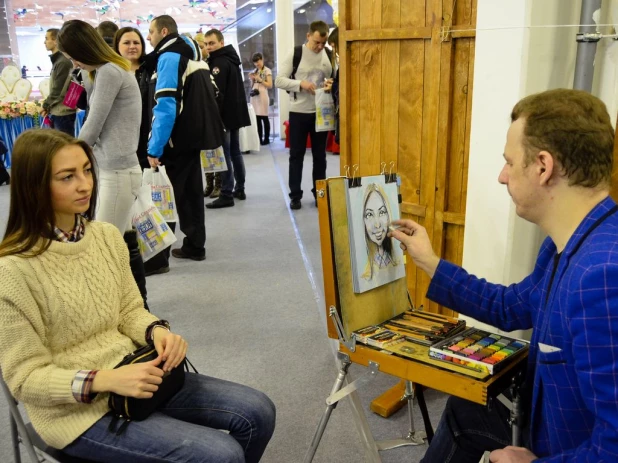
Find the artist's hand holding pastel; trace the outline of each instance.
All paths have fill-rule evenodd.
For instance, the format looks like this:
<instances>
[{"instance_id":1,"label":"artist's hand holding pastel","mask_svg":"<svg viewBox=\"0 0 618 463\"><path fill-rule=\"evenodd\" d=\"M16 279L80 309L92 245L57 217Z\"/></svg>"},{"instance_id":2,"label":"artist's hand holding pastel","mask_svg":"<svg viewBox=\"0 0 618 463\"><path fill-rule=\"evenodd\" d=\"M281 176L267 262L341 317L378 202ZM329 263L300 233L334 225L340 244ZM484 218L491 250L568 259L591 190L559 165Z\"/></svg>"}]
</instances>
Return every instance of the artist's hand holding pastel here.
<instances>
[{"instance_id":1,"label":"artist's hand holding pastel","mask_svg":"<svg viewBox=\"0 0 618 463\"><path fill-rule=\"evenodd\" d=\"M434 252L425 228L411 220L396 220L391 223L400 227L397 229L393 229L389 232L389 236L398 240L402 249L408 253L412 258L417 266L423 270L432 278L441 259L434 253Z\"/></svg>"},{"instance_id":2,"label":"artist's hand holding pastel","mask_svg":"<svg viewBox=\"0 0 618 463\"><path fill-rule=\"evenodd\" d=\"M169 371L179 365L185 358L188 347L187 342L179 335L173 333L162 327L155 327L153 333L153 339L155 348L161 358L163 363L161 367L163 371Z\"/></svg>"},{"instance_id":3,"label":"artist's hand holding pastel","mask_svg":"<svg viewBox=\"0 0 618 463\"><path fill-rule=\"evenodd\" d=\"M530 450L522 447L507 446L503 449L493 451L490 455L490 461L493 463L529 463L539 458L533 454Z\"/></svg>"}]
</instances>

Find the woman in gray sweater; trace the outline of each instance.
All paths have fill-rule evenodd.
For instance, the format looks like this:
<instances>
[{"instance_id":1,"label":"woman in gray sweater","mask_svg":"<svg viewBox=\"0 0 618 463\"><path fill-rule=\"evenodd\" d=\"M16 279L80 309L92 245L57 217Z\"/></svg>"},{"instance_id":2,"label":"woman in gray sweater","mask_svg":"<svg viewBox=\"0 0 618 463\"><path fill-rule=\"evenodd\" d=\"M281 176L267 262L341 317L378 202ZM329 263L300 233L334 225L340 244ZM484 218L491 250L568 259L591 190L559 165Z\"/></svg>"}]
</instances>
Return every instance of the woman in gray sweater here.
<instances>
[{"instance_id":1,"label":"woman in gray sweater","mask_svg":"<svg viewBox=\"0 0 618 463\"><path fill-rule=\"evenodd\" d=\"M59 48L76 66L89 73L91 84L87 86L89 109L88 117L79 134L79 138L92 145L98 168L100 186L96 219L114 224L122 233L131 228L130 212L141 183L141 173L136 152L138 144L141 119L141 99L138 85L134 76L130 72L130 63L113 51L91 25L81 20L66 21L58 35Z\"/></svg>"},{"instance_id":2,"label":"woman in gray sweater","mask_svg":"<svg viewBox=\"0 0 618 463\"><path fill-rule=\"evenodd\" d=\"M144 265L139 250L136 232L132 230L131 211L141 185L142 174L137 155L141 117L141 99L139 87L134 76L130 71L130 62L113 51L94 28L83 20L66 21L58 35L59 48L73 63L83 71L89 106L88 116L78 136L92 147L96 161L99 182L97 207L95 213L96 220L111 223L123 233L129 250L131 268L147 309L147 292Z\"/></svg>"}]
</instances>

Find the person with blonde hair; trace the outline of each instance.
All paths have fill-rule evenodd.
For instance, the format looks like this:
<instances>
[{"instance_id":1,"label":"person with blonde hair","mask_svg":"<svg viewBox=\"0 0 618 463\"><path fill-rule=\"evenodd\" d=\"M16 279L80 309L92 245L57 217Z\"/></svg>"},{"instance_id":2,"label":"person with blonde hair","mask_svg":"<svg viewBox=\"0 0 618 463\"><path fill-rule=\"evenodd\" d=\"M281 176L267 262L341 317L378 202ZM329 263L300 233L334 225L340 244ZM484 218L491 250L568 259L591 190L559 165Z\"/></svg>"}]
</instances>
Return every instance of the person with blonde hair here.
<instances>
[{"instance_id":1,"label":"person with blonde hair","mask_svg":"<svg viewBox=\"0 0 618 463\"><path fill-rule=\"evenodd\" d=\"M58 34L58 48L79 68L89 75L83 79L89 82L86 86L89 109L88 116L78 136L92 147L96 159L100 184L97 210L95 212L97 220L112 223L124 234L131 253L134 274L145 300L146 290L144 266L138 251L136 234L132 230L130 213L141 184L142 172L138 162L137 153L142 113L142 102L138 84L131 70L130 62L116 53L90 24L80 20L66 21Z\"/></svg>"}]
</instances>

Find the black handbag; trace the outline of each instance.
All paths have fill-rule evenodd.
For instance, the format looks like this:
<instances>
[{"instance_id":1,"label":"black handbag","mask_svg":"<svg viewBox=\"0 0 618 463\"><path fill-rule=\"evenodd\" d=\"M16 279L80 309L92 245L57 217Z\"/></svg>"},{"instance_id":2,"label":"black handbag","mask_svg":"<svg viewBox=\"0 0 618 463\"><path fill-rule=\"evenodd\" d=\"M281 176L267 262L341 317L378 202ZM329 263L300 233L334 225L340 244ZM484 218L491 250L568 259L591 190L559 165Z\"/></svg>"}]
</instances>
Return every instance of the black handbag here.
<instances>
[{"instance_id":1,"label":"black handbag","mask_svg":"<svg viewBox=\"0 0 618 463\"><path fill-rule=\"evenodd\" d=\"M185 379L185 373L188 369L189 360L185 358L179 366L164 374L163 381L150 399L140 399L124 396L111 392L109 397L108 404L113 416L108 429L110 432L114 432L118 435L122 434L130 422L144 420L166 402L183 387ZM149 343L124 357L123 359L115 368L131 364L148 362L157 358L158 354L153 344ZM120 419L125 420L116 431L116 424ZM191 363L193 370L197 372Z\"/></svg>"}]
</instances>

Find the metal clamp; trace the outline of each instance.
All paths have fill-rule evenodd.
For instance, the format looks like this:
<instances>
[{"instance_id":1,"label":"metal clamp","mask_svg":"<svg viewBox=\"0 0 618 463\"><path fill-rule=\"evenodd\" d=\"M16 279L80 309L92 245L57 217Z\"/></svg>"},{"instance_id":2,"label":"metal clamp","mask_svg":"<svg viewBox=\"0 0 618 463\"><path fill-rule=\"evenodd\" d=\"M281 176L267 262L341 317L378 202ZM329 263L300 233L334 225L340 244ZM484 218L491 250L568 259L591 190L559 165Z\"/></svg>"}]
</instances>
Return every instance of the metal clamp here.
<instances>
[{"instance_id":1,"label":"metal clamp","mask_svg":"<svg viewBox=\"0 0 618 463\"><path fill-rule=\"evenodd\" d=\"M593 33L577 33L576 36L576 42L581 43L595 43L600 41L603 36L600 32L595 32Z\"/></svg>"},{"instance_id":2,"label":"metal clamp","mask_svg":"<svg viewBox=\"0 0 618 463\"><path fill-rule=\"evenodd\" d=\"M362 376L358 378L351 383L341 389L327 397L326 402L327 405L332 405L358 389L376 377L376 376L379 371L379 364L369 360L369 371Z\"/></svg>"},{"instance_id":3,"label":"metal clamp","mask_svg":"<svg viewBox=\"0 0 618 463\"><path fill-rule=\"evenodd\" d=\"M353 336L348 340L345 334L341 320L338 312L335 306L329 306L329 315L333 321L340 341L346 348L352 352L355 352L356 338Z\"/></svg>"}]
</instances>

